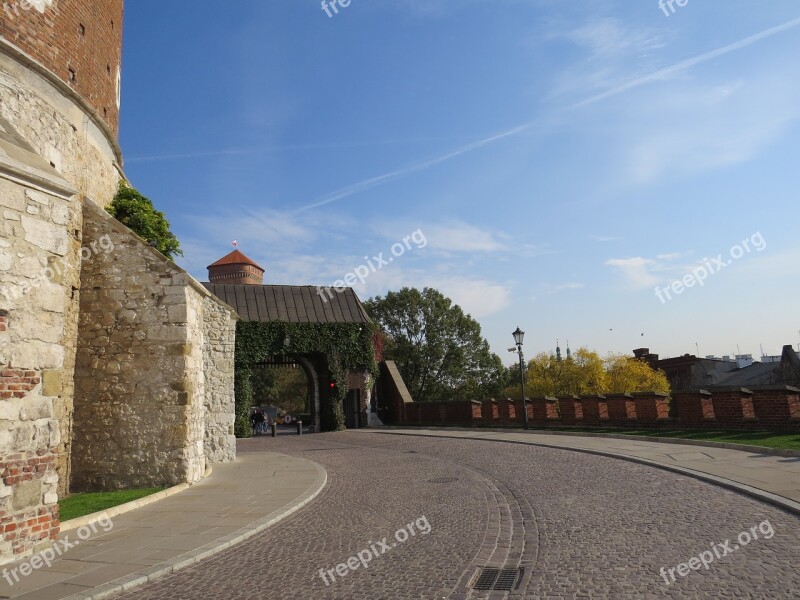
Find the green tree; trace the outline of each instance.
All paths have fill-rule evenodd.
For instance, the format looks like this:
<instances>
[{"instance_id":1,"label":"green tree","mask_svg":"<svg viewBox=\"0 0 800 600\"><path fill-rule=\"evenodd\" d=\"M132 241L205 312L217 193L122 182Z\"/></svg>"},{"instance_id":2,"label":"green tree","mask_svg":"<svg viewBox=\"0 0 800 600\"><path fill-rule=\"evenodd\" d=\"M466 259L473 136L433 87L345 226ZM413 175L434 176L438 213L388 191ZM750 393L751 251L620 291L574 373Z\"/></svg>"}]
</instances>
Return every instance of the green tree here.
<instances>
[{"instance_id":1,"label":"green tree","mask_svg":"<svg viewBox=\"0 0 800 600\"><path fill-rule=\"evenodd\" d=\"M119 185L117 194L107 209L110 214L156 248L160 252L169 258L183 255L178 238L170 231L170 226L163 212L156 210L151 200L144 196L122 180Z\"/></svg>"},{"instance_id":2,"label":"green tree","mask_svg":"<svg viewBox=\"0 0 800 600\"><path fill-rule=\"evenodd\" d=\"M398 292L389 292L385 298L379 296L366 302L365 306L371 318L381 326L385 335L384 358L395 360L414 401L472 400L500 394L506 382L505 370L500 359L491 352L487 341L482 337L480 324L436 289L404 288Z\"/></svg>"},{"instance_id":3,"label":"green tree","mask_svg":"<svg viewBox=\"0 0 800 600\"><path fill-rule=\"evenodd\" d=\"M308 381L305 372L299 367L290 368L270 366L258 366L253 371L252 377L253 397L254 404L261 406L271 405L283 409L293 415L307 414L309 410L308 395Z\"/></svg>"}]
</instances>

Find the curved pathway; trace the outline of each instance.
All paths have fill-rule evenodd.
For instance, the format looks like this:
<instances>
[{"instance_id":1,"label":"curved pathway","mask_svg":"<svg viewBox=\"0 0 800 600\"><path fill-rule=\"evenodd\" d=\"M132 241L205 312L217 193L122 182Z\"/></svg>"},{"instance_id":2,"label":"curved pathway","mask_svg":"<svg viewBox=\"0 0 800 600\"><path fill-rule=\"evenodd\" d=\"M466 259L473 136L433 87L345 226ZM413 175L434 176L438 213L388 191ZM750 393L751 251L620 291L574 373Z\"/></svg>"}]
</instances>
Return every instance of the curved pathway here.
<instances>
[{"instance_id":1,"label":"curved pathway","mask_svg":"<svg viewBox=\"0 0 800 600\"><path fill-rule=\"evenodd\" d=\"M775 599L800 597L800 521L793 515L744 496L684 476L610 458L548 448L472 440L416 438L354 432L250 440L240 445L240 453L275 451L312 460L327 469L330 483L312 504L280 524L212 559L119 597L132 599L257 598L337 599L584 598L632 599L733 597ZM524 568L516 590L510 592L480 592L470 588L480 567ZM672 583L667 570L713 550L722 556L682 578L675 569ZM739 547L738 535L744 531L759 538ZM355 558L337 574L336 567L362 552L367 568Z\"/></svg>"}]
</instances>

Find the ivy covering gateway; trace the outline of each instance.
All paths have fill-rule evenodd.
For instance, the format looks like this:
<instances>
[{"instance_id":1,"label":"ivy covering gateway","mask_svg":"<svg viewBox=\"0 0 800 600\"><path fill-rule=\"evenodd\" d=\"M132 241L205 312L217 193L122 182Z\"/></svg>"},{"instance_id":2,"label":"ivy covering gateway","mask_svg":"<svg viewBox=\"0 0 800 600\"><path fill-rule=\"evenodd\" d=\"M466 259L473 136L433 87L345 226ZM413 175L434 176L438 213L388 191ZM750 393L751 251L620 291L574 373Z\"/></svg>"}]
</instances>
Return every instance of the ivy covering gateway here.
<instances>
[{"instance_id":1,"label":"ivy covering gateway","mask_svg":"<svg viewBox=\"0 0 800 600\"><path fill-rule=\"evenodd\" d=\"M330 402L321 401L320 427L322 431L340 431L346 429L342 403L347 394L347 373L352 372L368 372L373 378L377 376L378 368L373 340L377 330L376 325L359 323L336 323L330 324L308 323L290 323L282 321L262 322L241 322L237 323L235 365L235 400L236 408L235 435L240 438L249 437L251 433L249 418L252 405L253 392L251 378L255 365L284 357L319 355L325 355L333 381L337 381L336 396Z\"/></svg>"}]
</instances>

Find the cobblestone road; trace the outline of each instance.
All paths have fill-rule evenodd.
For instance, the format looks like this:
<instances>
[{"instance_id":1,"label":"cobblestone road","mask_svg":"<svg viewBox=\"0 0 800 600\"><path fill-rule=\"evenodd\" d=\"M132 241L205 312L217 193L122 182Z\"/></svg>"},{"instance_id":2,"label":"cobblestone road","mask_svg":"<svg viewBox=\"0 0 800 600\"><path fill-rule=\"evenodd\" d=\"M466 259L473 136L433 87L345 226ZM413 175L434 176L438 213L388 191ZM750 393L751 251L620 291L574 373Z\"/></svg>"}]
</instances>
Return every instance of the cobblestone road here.
<instances>
[{"instance_id":1,"label":"cobblestone road","mask_svg":"<svg viewBox=\"0 0 800 600\"><path fill-rule=\"evenodd\" d=\"M240 452L275 451L307 458L324 466L330 476L327 488L311 505L257 537L199 565L118 597L149 600L213 598L231 600L264 598L313 600L506 598L644 600L672 598L800 599L800 519L732 492L682 476L610 458L524 445L451 439L410 438L376 433L352 433L252 439L240 446ZM468 588L478 566L525 567L517 590L510 592L478 592ZM730 554L714 560L708 570L693 571L667 586L659 573L728 541ZM368 563L327 584L318 574L373 546L380 553L383 537L389 548ZM425 516L432 530L425 536L419 529L403 543L396 542L395 532ZM756 528L758 539L738 549L737 535L767 521L775 535L769 539Z\"/></svg>"}]
</instances>

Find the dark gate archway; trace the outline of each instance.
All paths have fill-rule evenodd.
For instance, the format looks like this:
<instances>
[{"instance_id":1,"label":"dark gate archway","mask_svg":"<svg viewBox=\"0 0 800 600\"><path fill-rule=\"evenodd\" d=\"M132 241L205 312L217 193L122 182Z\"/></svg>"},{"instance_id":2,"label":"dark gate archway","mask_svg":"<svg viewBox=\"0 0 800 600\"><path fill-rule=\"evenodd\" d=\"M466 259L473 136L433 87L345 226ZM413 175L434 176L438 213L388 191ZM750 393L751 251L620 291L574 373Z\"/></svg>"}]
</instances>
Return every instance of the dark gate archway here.
<instances>
[{"instance_id":1,"label":"dark gate archway","mask_svg":"<svg viewBox=\"0 0 800 600\"><path fill-rule=\"evenodd\" d=\"M320 432L320 413L321 399L323 396L320 386L320 381L326 378L324 372L322 379L319 374L319 359L312 360L304 356L288 356L285 358L267 360L256 364L259 367L289 367L296 366L302 369L306 376L308 384L307 387L308 403L311 421L303 424L308 426L312 432Z\"/></svg>"}]
</instances>

